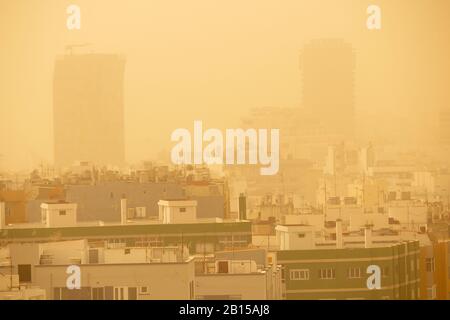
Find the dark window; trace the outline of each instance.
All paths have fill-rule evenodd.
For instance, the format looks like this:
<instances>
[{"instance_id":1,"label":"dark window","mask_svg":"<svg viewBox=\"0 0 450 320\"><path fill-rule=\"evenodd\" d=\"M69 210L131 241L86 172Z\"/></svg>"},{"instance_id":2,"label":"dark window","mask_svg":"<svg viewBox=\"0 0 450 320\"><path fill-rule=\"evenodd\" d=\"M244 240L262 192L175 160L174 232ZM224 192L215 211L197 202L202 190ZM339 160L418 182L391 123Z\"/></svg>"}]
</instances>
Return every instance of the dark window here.
<instances>
[{"instance_id":1,"label":"dark window","mask_svg":"<svg viewBox=\"0 0 450 320\"><path fill-rule=\"evenodd\" d=\"M104 288L104 294L105 300L113 300L114 298L114 291L112 286L108 286Z\"/></svg>"},{"instance_id":2,"label":"dark window","mask_svg":"<svg viewBox=\"0 0 450 320\"><path fill-rule=\"evenodd\" d=\"M218 264L218 273L228 273L228 261L219 261Z\"/></svg>"},{"instance_id":3,"label":"dark window","mask_svg":"<svg viewBox=\"0 0 450 320\"><path fill-rule=\"evenodd\" d=\"M125 249L125 254L130 254L131 250L129 249Z\"/></svg>"},{"instance_id":4,"label":"dark window","mask_svg":"<svg viewBox=\"0 0 450 320\"><path fill-rule=\"evenodd\" d=\"M140 293L142 294L146 294L150 291L148 291L148 287L147 286L143 286L141 287L140 288Z\"/></svg>"},{"instance_id":5,"label":"dark window","mask_svg":"<svg viewBox=\"0 0 450 320\"><path fill-rule=\"evenodd\" d=\"M92 300L104 300L104 289L103 287L100 287L96 288L92 288Z\"/></svg>"},{"instance_id":6,"label":"dark window","mask_svg":"<svg viewBox=\"0 0 450 320\"><path fill-rule=\"evenodd\" d=\"M89 263L93 264L97 264L99 260L99 254L98 249L93 249L89 250Z\"/></svg>"},{"instance_id":7,"label":"dark window","mask_svg":"<svg viewBox=\"0 0 450 320\"><path fill-rule=\"evenodd\" d=\"M389 192L388 196L388 200L391 201L396 200L396 192Z\"/></svg>"},{"instance_id":8,"label":"dark window","mask_svg":"<svg viewBox=\"0 0 450 320\"><path fill-rule=\"evenodd\" d=\"M59 210L59 215L61 216L65 216L66 214L66 210Z\"/></svg>"},{"instance_id":9,"label":"dark window","mask_svg":"<svg viewBox=\"0 0 450 320\"><path fill-rule=\"evenodd\" d=\"M61 288L56 287L54 288L53 289L53 295L54 293L53 299L56 300L61 300Z\"/></svg>"},{"instance_id":10,"label":"dark window","mask_svg":"<svg viewBox=\"0 0 450 320\"><path fill-rule=\"evenodd\" d=\"M25 265L18 265L19 282L31 282L31 265L29 264Z\"/></svg>"},{"instance_id":11,"label":"dark window","mask_svg":"<svg viewBox=\"0 0 450 320\"><path fill-rule=\"evenodd\" d=\"M181 212L186 212L186 208L183 207L178 210Z\"/></svg>"},{"instance_id":12,"label":"dark window","mask_svg":"<svg viewBox=\"0 0 450 320\"><path fill-rule=\"evenodd\" d=\"M61 300L91 300L92 298L91 288L89 287L83 287L79 289L75 289L61 288Z\"/></svg>"},{"instance_id":13,"label":"dark window","mask_svg":"<svg viewBox=\"0 0 450 320\"><path fill-rule=\"evenodd\" d=\"M137 300L137 288L135 287L129 287L128 290L128 300Z\"/></svg>"},{"instance_id":14,"label":"dark window","mask_svg":"<svg viewBox=\"0 0 450 320\"><path fill-rule=\"evenodd\" d=\"M194 298L195 293L194 292L194 282L192 281L190 281L190 299L193 300Z\"/></svg>"}]
</instances>

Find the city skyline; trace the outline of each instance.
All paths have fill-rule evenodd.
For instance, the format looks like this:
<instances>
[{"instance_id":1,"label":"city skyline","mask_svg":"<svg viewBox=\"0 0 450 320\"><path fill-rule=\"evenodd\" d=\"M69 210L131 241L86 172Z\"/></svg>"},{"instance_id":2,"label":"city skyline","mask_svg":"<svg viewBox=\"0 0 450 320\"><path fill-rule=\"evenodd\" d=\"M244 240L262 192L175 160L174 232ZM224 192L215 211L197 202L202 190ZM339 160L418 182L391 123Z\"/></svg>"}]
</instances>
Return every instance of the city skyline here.
<instances>
[{"instance_id":1,"label":"city skyline","mask_svg":"<svg viewBox=\"0 0 450 320\"><path fill-rule=\"evenodd\" d=\"M313 39L338 38L352 45L357 56L355 91L356 133L364 140L382 138L396 142L428 143L436 135L434 118L449 99L444 86L450 73L448 59L449 47L445 32L449 23L444 14L449 2L441 1L432 4L422 1L404 4L379 1L383 11L383 28L378 31L369 31L365 26L367 2L293 2L281 7L270 1L257 4L241 4L229 3L220 8L201 2L191 7L184 5L172 10L158 1L149 6L143 2L125 6L107 3L108 13L101 13L107 2L78 2L83 12L81 31L70 31L65 28L65 2L49 7L49 2L34 2L29 6L22 6L20 1L15 5L2 1L5 15L0 28L3 41L12 50L2 51L1 104L0 112L2 137L0 141L1 167L5 170L31 169L42 162L53 163L53 133L51 79L55 57L64 53L68 44L91 43L87 48L75 48L74 53L120 53L127 58L124 94L126 161L132 163L144 159L154 159L162 152L168 156L170 152L170 132L179 127L185 127L195 119L201 119L218 128L234 127L247 110L257 107L303 107L298 54ZM29 20L36 27L31 30L27 28ZM12 27L17 37L7 33ZM164 121L152 121L155 117ZM384 126L377 125L381 119ZM412 14L427 11L422 15ZM32 37L24 35L29 31ZM4 138L12 135L15 139Z\"/></svg>"}]
</instances>

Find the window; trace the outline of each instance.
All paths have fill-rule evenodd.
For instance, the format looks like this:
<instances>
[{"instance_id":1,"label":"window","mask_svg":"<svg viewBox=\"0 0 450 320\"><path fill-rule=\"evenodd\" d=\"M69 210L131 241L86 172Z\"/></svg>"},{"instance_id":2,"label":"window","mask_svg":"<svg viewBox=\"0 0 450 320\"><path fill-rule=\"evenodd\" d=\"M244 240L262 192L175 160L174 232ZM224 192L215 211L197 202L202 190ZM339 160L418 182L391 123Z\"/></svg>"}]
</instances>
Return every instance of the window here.
<instances>
[{"instance_id":1,"label":"window","mask_svg":"<svg viewBox=\"0 0 450 320\"><path fill-rule=\"evenodd\" d=\"M304 238L305 236L305 234L303 233L298 233L298 238Z\"/></svg>"},{"instance_id":2,"label":"window","mask_svg":"<svg viewBox=\"0 0 450 320\"><path fill-rule=\"evenodd\" d=\"M104 288L102 287L98 287L96 288L92 288L92 300L104 300Z\"/></svg>"},{"instance_id":3,"label":"window","mask_svg":"<svg viewBox=\"0 0 450 320\"><path fill-rule=\"evenodd\" d=\"M228 273L228 261L219 261L218 264L218 273Z\"/></svg>"},{"instance_id":4,"label":"window","mask_svg":"<svg viewBox=\"0 0 450 320\"><path fill-rule=\"evenodd\" d=\"M29 264L25 265L21 265L19 264L18 266L19 282L31 282L31 265Z\"/></svg>"},{"instance_id":5,"label":"window","mask_svg":"<svg viewBox=\"0 0 450 320\"><path fill-rule=\"evenodd\" d=\"M186 208L182 207L178 210L183 213L186 212Z\"/></svg>"},{"instance_id":6,"label":"window","mask_svg":"<svg viewBox=\"0 0 450 320\"><path fill-rule=\"evenodd\" d=\"M290 280L309 280L309 269L291 269L289 275L290 273Z\"/></svg>"},{"instance_id":7,"label":"window","mask_svg":"<svg viewBox=\"0 0 450 320\"><path fill-rule=\"evenodd\" d=\"M137 300L137 287L129 287L128 290L128 300Z\"/></svg>"},{"instance_id":8,"label":"window","mask_svg":"<svg viewBox=\"0 0 450 320\"><path fill-rule=\"evenodd\" d=\"M98 249L90 249L89 252L89 263L94 264L100 263L99 262L99 253Z\"/></svg>"},{"instance_id":9,"label":"window","mask_svg":"<svg viewBox=\"0 0 450 320\"><path fill-rule=\"evenodd\" d=\"M145 294L143 295L148 294L149 294L149 287L147 286L141 286L140 289L140 294Z\"/></svg>"},{"instance_id":10,"label":"window","mask_svg":"<svg viewBox=\"0 0 450 320\"><path fill-rule=\"evenodd\" d=\"M66 210L59 210L59 215L61 216L65 216L66 214Z\"/></svg>"},{"instance_id":11,"label":"window","mask_svg":"<svg viewBox=\"0 0 450 320\"><path fill-rule=\"evenodd\" d=\"M430 300L432 300L436 299L436 285L433 285L431 288L427 288L427 298Z\"/></svg>"},{"instance_id":12,"label":"window","mask_svg":"<svg viewBox=\"0 0 450 320\"><path fill-rule=\"evenodd\" d=\"M429 272L434 272L435 270L435 262L434 257L432 258L426 258L426 271Z\"/></svg>"},{"instance_id":13,"label":"window","mask_svg":"<svg viewBox=\"0 0 450 320\"><path fill-rule=\"evenodd\" d=\"M319 278L322 279L335 279L335 269L333 268L322 268L324 269L319 269Z\"/></svg>"},{"instance_id":14,"label":"window","mask_svg":"<svg viewBox=\"0 0 450 320\"><path fill-rule=\"evenodd\" d=\"M126 287L114 287L114 300L128 300L128 292Z\"/></svg>"},{"instance_id":15,"label":"window","mask_svg":"<svg viewBox=\"0 0 450 320\"><path fill-rule=\"evenodd\" d=\"M190 300L193 300L195 296L194 281L190 281L189 285L190 293Z\"/></svg>"},{"instance_id":16,"label":"window","mask_svg":"<svg viewBox=\"0 0 450 320\"><path fill-rule=\"evenodd\" d=\"M73 290L69 289L66 287L54 287L53 290L54 299L57 300L89 300L93 299L92 291L91 287L83 287L79 289Z\"/></svg>"},{"instance_id":17,"label":"window","mask_svg":"<svg viewBox=\"0 0 450 320\"><path fill-rule=\"evenodd\" d=\"M348 278L350 279L354 279L361 278L361 268L357 267L352 267L348 268Z\"/></svg>"},{"instance_id":18,"label":"window","mask_svg":"<svg viewBox=\"0 0 450 320\"><path fill-rule=\"evenodd\" d=\"M124 254L130 254L131 253L131 249L128 248L124 250Z\"/></svg>"}]
</instances>

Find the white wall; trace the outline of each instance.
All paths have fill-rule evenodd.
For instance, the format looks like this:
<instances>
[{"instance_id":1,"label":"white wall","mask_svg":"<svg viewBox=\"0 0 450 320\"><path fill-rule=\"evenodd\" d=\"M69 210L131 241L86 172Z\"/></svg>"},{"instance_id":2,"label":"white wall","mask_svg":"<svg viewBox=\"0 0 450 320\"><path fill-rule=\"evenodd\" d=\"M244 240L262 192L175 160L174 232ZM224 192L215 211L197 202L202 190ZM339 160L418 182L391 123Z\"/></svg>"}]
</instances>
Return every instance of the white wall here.
<instances>
[{"instance_id":1,"label":"white wall","mask_svg":"<svg viewBox=\"0 0 450 320\"><path fill-rule=\"evenodd\" d=\"M276 227L277 240L279 245L280 250L304 250L311 249L315 248L315 235L316 229L312 226L284 226L280 225Z\"/></svg>"},{"instance_id":2,"label":"white wall","mask_svg":"<svg viewBox=\"0 0 450 320\"><path fill-rule=\"evenodd\" d=\"M110 286L137 287L148 286L150 291L148 295L138 295L138 300L190 299L190 283L195 283L195 271L193 259L187 262L181 263L157 263L135 264L88 265L81 265L81 287L101 287ZM49 299L53 299L53 287L66 287L66 281L68 276L66 273L67 266L53 266L38 266L35 268L37 285L45 289Z\"/></svg>"},{"instance_id":3,"label":"white wall","mask_svg":"<svg viewBox=\"0 0 450 320\"><path fill-rule=\"evenodd\" d=\"M39 245L39 252L40 256L46 254L51 255L52 259L52 264L56 265L61 264L70 264L73 259L79 260L83 263L88 263L88 244L87 240L78 240L74 241L67 241L55 242L43 243Z\"/></svg>"},{"instance_id":4,"label":"white wall","mask_svg":"<svg viewBox=\"0 0 450 320\"><path fill-rule=\"evenodd\" d=\"M42 215L45 216L45 223L46 227L65 227L76 226L77 220L76 214L77 204L73 203L42 203L41 205Z\"/></svg>"},{"instance_id":5,"label":"white wall","mask_svg":"<svg viewBox=\"0 0 450 320\"><path fill-rule=\"evenodd\" d=\"M301 224L313 226L319 229L321 229L324 227L325 217L323 214L298 214L294 215L285 215L284 218L285 219L284 224L288 225L297 224Z\"/></svg>"},{"instance_id":6,"label":"white wall","mask_svg":"<svg viewBox=\"0 0 450 320\"><path fill-rule=\"evenodd\" d=\"M244 300L263 300L267 298L266 274L262 273L256 274L219 274L197 275L196 278L196 296L217 296L228 295L239 296Z\"/></svg>"},{"instance_id":7,"label":"white wall","mask_svg":"<svg viewBox=\"0 0 450 320\"><path fill-rule=\"evenodd\" d=\"M176 201L167 201L161 200L158 202L159 208L159 216L162 221L162 223L167 224L171 223L175 224L184 223L192 223L196 222L197 216L197 201L190 201L186 200Z\"/></svg>"},{"instance_id":8,"label":"white wall","mask_svg":"<svg viewBox=\"0 0 450 320\"><path fill-rule=\"evenodd\" d=\"M402 227L414 227L415 229L419 229L420 225L427 225L427 208L424 204L423 206L390 206L388 209L388 215L393 218L399 221Z\"/></svg>"}]
</instances>

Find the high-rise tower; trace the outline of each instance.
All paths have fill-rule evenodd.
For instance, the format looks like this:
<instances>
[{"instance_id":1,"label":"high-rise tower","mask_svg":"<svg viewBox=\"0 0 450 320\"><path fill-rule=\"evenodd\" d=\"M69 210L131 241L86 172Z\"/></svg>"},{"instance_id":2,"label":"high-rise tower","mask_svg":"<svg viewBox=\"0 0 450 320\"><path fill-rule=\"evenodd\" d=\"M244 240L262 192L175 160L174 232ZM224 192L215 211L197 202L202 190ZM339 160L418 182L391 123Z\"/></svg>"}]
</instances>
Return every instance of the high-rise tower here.
<instances>
[{"instance_id":1,"label":"high-rise tower","mask_svg":"<svg viewBox=\"0 0 450 320\"><path fill-rule=\"evenodd\" d=\"M355 120L354 83L355 55L351 45L339 39L323 39L311 41L303 48L300 58L300 66L302 77L302 105L306 113L314 118L314 122L320 124L321 129L324 134L329 135L341 136L344 138L352 138L354 134Z\"/></svg>"},{"instance_id":2,"label":"high-rise tower","mask_svg":"<svg viewBox=\"0 0 450 320\"><path fill-rule=\"evenodd\" d=\"M123 89L125 61L121 56L110 54L69 54L58 58L55 63L53 90L54 124L54 149L55 165L59 167L70 165L76 161L90 161L99 165L122 165L125 159L124 150L124 114Z\"/></svg>"}]
</instances>

